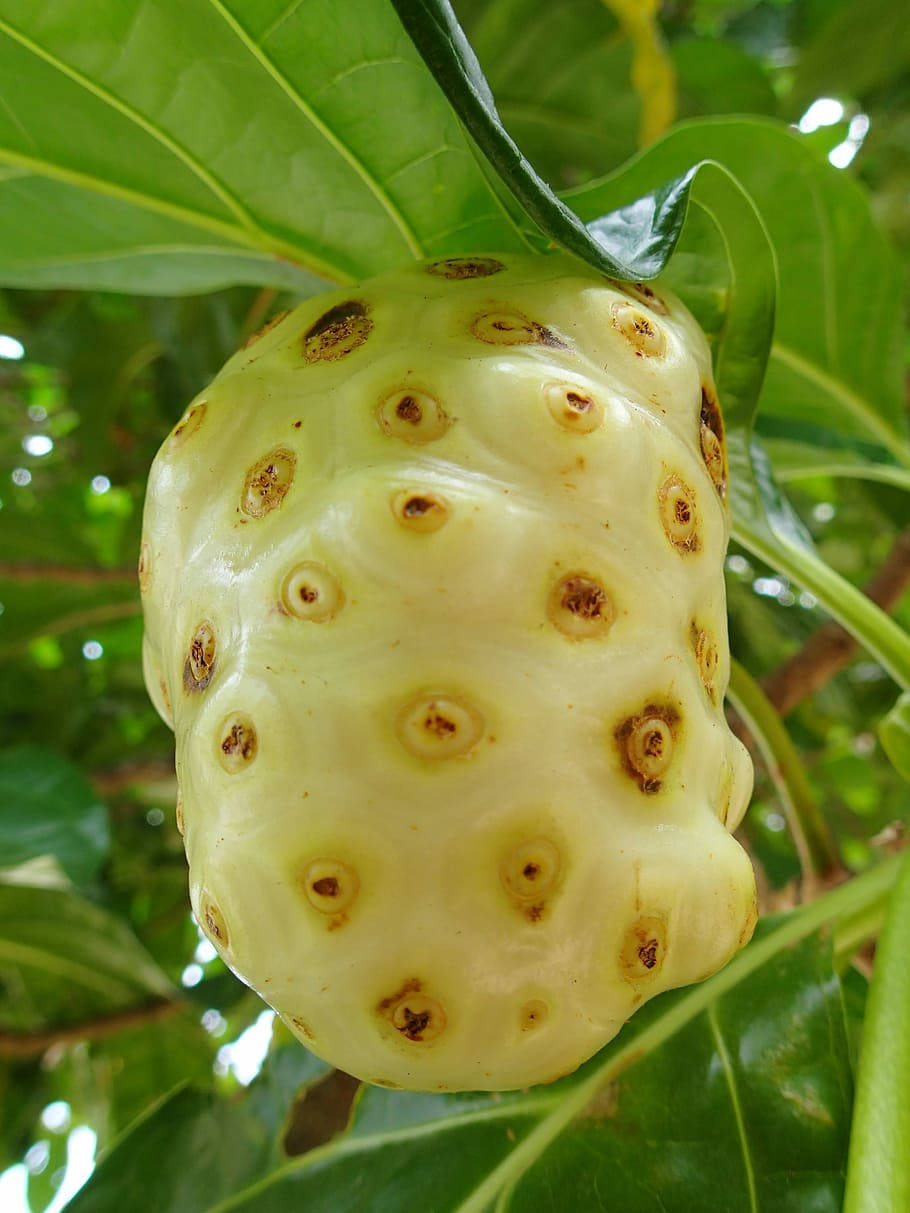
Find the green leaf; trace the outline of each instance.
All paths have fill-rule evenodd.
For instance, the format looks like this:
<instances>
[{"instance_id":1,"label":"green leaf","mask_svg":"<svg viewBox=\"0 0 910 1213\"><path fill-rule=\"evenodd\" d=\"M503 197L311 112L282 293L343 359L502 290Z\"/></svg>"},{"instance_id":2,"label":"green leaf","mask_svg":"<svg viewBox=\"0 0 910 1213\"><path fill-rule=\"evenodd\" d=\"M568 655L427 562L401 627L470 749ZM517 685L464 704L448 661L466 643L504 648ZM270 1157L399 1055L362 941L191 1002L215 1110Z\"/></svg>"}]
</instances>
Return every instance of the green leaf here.
<instances>
[{"instance_id":1,"label":"green leaf","mask_svg":"<svg viewBox=\"0 0 910 1213\"><path fill-rule=\"evenodd\" d=\"M106 1213L135 1201L137 1190L152 1193L155 1206L170 1213L201 1213L270 1171L278 1156L280 1131L291 1100L300 1089L317 1080L327 1068L295 1042L273 1052L247 1094L240 1100L226 1101L205 1090L184 1088L164 1099L132 1125L101 1162L89 1181L67 1207L67 1213Z\"/></svg>"},{"instance_id":2,"label":"green leaf","mask_svg":"<svg viewBox=\"0 0 910 1213\"><path fill-rule=\"evenodd\" d=\"M169 981L147 954L124 921L72 892L0 884L0 1025L7 1030L32 1033L48 1026L70 1025L154 999L170 999L175 993Z\"/></svg>"},{"instance_id":3,"label":"green leaf","mask_svg":"<svg viewBox=\"0 0 910 1213\"><path fill-rule=\"evenodd\" d=\"M371 0L321 0L301 6L270 0L166 0L140 6L108 0L94 2L89 28L81 0L36 7L30 0L0 0L0 70L6 86L0 117L0 279L11 285L89 287L172 293L210 289L233 282L261 282L313 294L318 276L349 282L414 258L484 247L522 247L484 180L456 120L388 6Z\"/></svg>"},{"instance_id":4,"label":"green leaf","mask_svg":"<svg viewBox=\"0 0 910 1213\"><path fill-rule=\"evenodd\" d=\"M78 769L50 750L25 745L0 752L0 866L10 869L40 856L52 856L75 885L87 885L96 874L110 844L108 812Z\"/></svg>"},{"instance_id":5,"label":"green leaf","mask_svg":"<svg viewBox=\"0 0 910 1213\"><path fill-rule=\"evenodd\" d=\"M757 60L732 43L712 38L685 38L671 43L670 52L677 77L680 118L717 114L742 114L773 115L777 109L777 102L770 79Z\"/></svg>"},{"instance_id":6,"label":"green leaf","mask_svg":"<svg viewBox=\"0 0 910 1213\"><path fill-rule=\"evenodd\" d=\"M910 942L910 850L904 856L888 909L885 926L877 949L863 1032L849 1160L845 1213L885 1213L910 1207L910 996L910 966L906 963Z\"/></svg>"},{"instance_id":7,"label":"green leaf","mask_svg":"<svg viewBox=\"0 0 910 1213\"><path fill-rule=\"evenodd\" d=\"M831 7L830 15L801 50L794 83L794 98L803 105L822 95L861 97L870 90L879 90L891 80L898 78L910 68L910 27L905 9L891 0L847 0Z\"/></svg>"},{"instance_id":8,"label":"green leaf","mask_svg":"<svg viewBox=\"0 0 910 1213\"><path fill-rule=\"evenodd\" d=\"M905 692L898 699L889 713L881 722L878 728L878 735L882 746L895 768L906 780L910 781L910 692Z\"/></svg>"},{"instance_id":9,"label":"green leaf","mask_svg":"<svg viewBox=\"0 0 910 1213\"><path fill-rule=\"evenodd\" d=\"M910 467L899 464L888 450L874 443L840 435L824 426L774 417L761 416L757 418L756 431L775 471L776 479L782 483L819 476L856 478L881 482L910 491Z\"/></svg>"}]
</instances>

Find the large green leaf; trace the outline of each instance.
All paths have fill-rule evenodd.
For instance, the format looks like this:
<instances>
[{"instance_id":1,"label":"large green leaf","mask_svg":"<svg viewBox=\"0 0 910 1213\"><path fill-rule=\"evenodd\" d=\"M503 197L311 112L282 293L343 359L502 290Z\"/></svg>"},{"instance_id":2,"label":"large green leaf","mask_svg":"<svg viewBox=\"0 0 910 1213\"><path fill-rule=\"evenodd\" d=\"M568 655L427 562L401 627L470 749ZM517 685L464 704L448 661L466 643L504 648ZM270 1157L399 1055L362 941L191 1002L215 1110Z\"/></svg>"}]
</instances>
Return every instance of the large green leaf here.
<instances>
[{"instance_id":1,"label":"large green leaf","mask_svg":"<svg viewBox=\"0 0 910 1213\"><path fill-rule=\"evenodd\" d=\"M319 1079L327 1067L295 1043L274 1050L243 1101L226 1101L206 1091L182 1088L164 1100L138 1121L106 1157L87 1184L67 1207L69 1213L107 1213L119 1207L136 1207L137 1192L147 1193L149 1206L172 1213L201 1213L272 1169L279 1153L281 1128L293 1095Z\"/></svg>"},{"instance_id":2,"label":"large green leaf","mask_svg":"<svg viewBox=\"0 0 910 1213\"><path fill-rule=\"evenodd\" d=\"M0 1026L8 1030L33 1033L51 1025L73 1024L145 1002L171 998L175 993L169 981L148 955L123 920L72 892L0 883Z\"/></svg>"},{"instance_id":3,"label":"large green leaf","mask_svg":"<svg viewBox=\"0 0 910 1213\"><path fill-rule=\"evenodd\" d=\"M267 282L311 294L318 275L342 281L369 275L413 257L483 247L515 248L520 243L485 183L456 120L388 5L370 0L321 0L301 6L277 0L96 0L88 22L82 0L35 6L31 0L0 0L0 70L5 84L0 119L0 278L8 284L101 287L167 293L207 289L231 282Z\"/></svg>"},{"instance_id":4,"label":"large green leaf","mask_svg":"<svg viewBox=\"0 0 910 1213\"><path fill-rule=\"evenodd\" d=\"M642 102L631 82L634 47L603 0L558 0L543 5L537 0L457 0L454 6L490 83L501 119L524 153L553 186L571 186L612 169L637 151Z\"/></svg>"},{"instance_id":5,"label":"large green leaf","mask_svg":"<svg viewBox=\"0 0 910 1213\"><path fill-rule=\"evenodd\" d=\"M108 812L78 769L51 750L23 745L0 752L0 867L12 868L41 856L53 856L64 873L77 885L89 883L96 874L110 843Z\"/></svg>"},{"instance_id":6,"label":"large green leaf","mask_svg":"<svg viewBox=\"0 0 910 1213\"><path fill-rule=\"evenodd\" d=\"M834 921L884 902L896 875L896 861L891 861L765 929L738 959L707 983L660 997L638 1013L617 1039L570 1078L523 1093L438 1096L364 1089L350 1132L278 1168L263 1166L227 1195L219 1177L204 1187L215 1153L209 1142L223 1112L187 1093L165 1105L113 1150L73 1208L74 1213L101 1213L124 1202L130 1190L157 1182L156 1197L175 1213L281 1213L290 1208L316 1213L400 1213L401 1208L432 1209L437 1213L481 1213L493 1207L531 1213L562 1213L567 1207L612 1213L618 1208L644 1213L699 1213L726 1207L790 1213L836 1213L840 1206L852 1083L840 987L831 967L830 944L815 932ZM186 1176L187 1147L198 1140L195 1175L182 1181L198 1203L173 1199L175 1176Z\"/></svg>"},{"instance_id":7,"label":"large green leaf","mask_svg":"<svg viewBox=\"0 0 910 1213\"><path fill-rule=\"evenodd\" d=\"M821 12L829 10L827 18L802 47L795 75L794 93L797 103L808 104L814 97L829 95L862 97L867 92L880 89L891 80L905 74L910 68L910 26L905 8L891 0L843 0L843 2L821 8Z\"/></svg>"}]
</instances>

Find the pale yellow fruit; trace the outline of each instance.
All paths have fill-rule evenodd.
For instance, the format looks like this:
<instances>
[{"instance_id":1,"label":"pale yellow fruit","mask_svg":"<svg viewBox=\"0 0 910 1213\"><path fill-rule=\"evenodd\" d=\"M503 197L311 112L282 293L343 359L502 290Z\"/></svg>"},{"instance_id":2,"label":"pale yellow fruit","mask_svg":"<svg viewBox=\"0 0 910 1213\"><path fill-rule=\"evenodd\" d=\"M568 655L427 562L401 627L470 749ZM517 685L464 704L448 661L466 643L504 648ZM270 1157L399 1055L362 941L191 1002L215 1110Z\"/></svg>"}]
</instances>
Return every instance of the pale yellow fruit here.
<instances>
[{"instance_id":1,"label":"pale yellow fruit","mask_svg":"<svg viewBox=\"0 0 910 1213\"><path fill-rule=\"evenodd\" d=\"M142 553L149 693L174 731L194 913L227 964L273 1006L312 1051L366 1081L416 1090L508 1089L554 1079L572 1070L614 1036L642 1001L716 971L752 934L756 894L749 860L732 835L751 796L751 764L721 710L729 669L722 563L728 538L726 454L706 341L676 298L605 281L570 258L500 256L422 263L304 303L234 356L165 442L150 473Z\"/></svg>"}]
</instances>

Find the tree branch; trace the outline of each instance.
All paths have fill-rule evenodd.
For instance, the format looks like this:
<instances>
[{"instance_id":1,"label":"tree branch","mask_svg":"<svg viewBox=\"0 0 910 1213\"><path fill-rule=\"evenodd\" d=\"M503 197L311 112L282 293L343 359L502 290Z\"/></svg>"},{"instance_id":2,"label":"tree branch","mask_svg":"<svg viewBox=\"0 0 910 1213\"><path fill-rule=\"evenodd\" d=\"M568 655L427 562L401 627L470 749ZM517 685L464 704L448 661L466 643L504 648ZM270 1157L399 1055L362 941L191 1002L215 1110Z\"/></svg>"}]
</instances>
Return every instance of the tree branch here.
<instances>
[{"instance_id":1,"label":"tree branch","mask_svg":"<svg viewBox=\"0 0 910 1213\"><path fill-rule=\"evenodd\" d=\"M0 1058L23 1058L37 1055L56 1045L103 1039L124 1030L162 1020L185 1008L187 1002L171 999L160 999L152 1002L103 1015L87 1021L36 1032L16 1032L0 1030Z\"/></svg>"},{"instance_id":2,"label":"tree branch","mask_svg":"<svg viewBox=\"0 0 910 1213\"><path fill-rule=\"evenodd\" d=\"M0 562L0 579L21 583L43 582L52 581L64 584L87 586L110 584L137 583L137 574L135 569L110 569L13 562Z\"/></svg>"},{"instance_id":3,"label":"tree branch","mask_svg":"<svg viewBox=\"0 0 910 1213\"><path fill-rule=\"evenodd\" d=\"M825 624L810 636L802 649L761 680L764 691L782 716L788 715L798 704L824 686L851 660L858 647L857 643L847 631L833 621ZM910 527L898 535L885 562L864 588L865 595L889 614L895 609L903 593L910 585Z\"/></svg>"}]
</instances>

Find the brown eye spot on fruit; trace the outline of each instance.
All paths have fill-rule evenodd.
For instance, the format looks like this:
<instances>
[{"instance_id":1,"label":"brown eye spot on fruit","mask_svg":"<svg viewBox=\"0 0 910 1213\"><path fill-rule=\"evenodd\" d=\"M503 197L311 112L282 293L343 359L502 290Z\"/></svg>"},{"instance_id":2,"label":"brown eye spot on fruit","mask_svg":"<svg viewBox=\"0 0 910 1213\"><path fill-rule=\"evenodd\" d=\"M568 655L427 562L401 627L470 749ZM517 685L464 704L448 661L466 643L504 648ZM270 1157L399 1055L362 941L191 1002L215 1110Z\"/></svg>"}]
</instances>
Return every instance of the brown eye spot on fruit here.
<instances>
[{"instance_id":1,"label":"brown eye spot on fruit","mask_svg":"<svg viewBox=\"0 0 910 1213\"><path fill-rule=\"evenodd\" d=\"M502 262L492 258L482 257L457 257L433 261L425 266L425 272L433 276L451 280L461 280L488 277L500 272L506 268Z\"/></svg>"},{"instance_id":2,"label":"brown eye spot on fruit","mask_svg":"<svg viewBox=\"0 0 910 1213\"><path fill-rule=\"evenodd\" d=\"M189 407L181 419L172 431L167 441L167 448L169 452L177 449L188 441L191 436L198 431L204 420L207 409L207 404L204 400Z\"/></svg>"},{"instance_id":3,"label":"brown eye spot on fruit","mask_svg":"<svg viewBox=\"0 0 910 1213\"><path fill-rule=\"evenodd\" d=\"M296 465L296 454L288 448L279 447L271 451L251 466L245 479L241 501L241 510L250 517L262 518L281 505L293 482Z\"/></svg>"},{"instance_id":4,"label":"brown eye spot on fruit","mask_svg":"<svg viewBox=\"0 0 910 1213\"><path fill-rule=\"evenodd\" d=\"M399 991L379 1003L377 1010L405 1039L413 1043L424 1043L436 1039L445 1029L447 1020L442 1006L439 1001L423 993L422 984L418 979L411 979L403 984Z\"/></svg>"},{"instance_id":5,"label":"brown eye spot on fruit","mask_svg":"<svg viewBox=\"0 0 910 1213\"><path fill-rule=\"evenodd\" d=\"M533 344L543 344L553 347L562 347L563 343L547 328L517 311L503 309L482 313L474 318L470 327L471 333L480 340L488 344L509 347Z\"/></svg>"},{"instance_id":6,"label":"brown eye spot on fruit","mask_svg":"<svg viewBox=\"0 0 910 1213\"><path fill-rule=\"evenodd\" d=\"M373 322L364 303L356 300L350 300L335 306L322 315L305 333L303 339L303 352L305 361L309 364L338 361L351 353L366 342L373 328Z\"/></svg>"},{"instance_id":7,"label":"brown eye spot on fruit","mask_svg":"<svg viewBox=\"0 0 910 1213\"><path fill-rule=\"evenodd\" d=\"M360 887L359 877L352 867L338 860L330 858L312 860L304 870L301 881L304 892L310 904L319 912L326 915L335 915L342 914L349 909L357 897Z\"/></svg>"},{"instance_id":8,"label":"brown eye spot on fruit","mask_svg":"<svg viewBox=\"0 0 910 1213\"><path fill-rule=\"evenodd\" d=\"M179 834L183 837L185 836L185 824L184 807L182 791L178 791L175 807L175 823Z\"/></svg>"},{"instance_id":9,"label":"brown eye spot on fruit","mask_svg":"<svg viewBox=\"0 0 910 1213\"><path fill-rule=\"evenodd\" d=\"M277 313L256 331L248 337L241 347L242 350L246 350L256 343L269 332L280 324L290 313L288 308Z\"/></svg>"},{"instance_id":10,"label":"brown eye spot on fruit","mask_svg":"<svg viewBox=\"0 0 910 1213\"><path fill-rule=\"evenodd\" d=\"M229 934L225 919L213 898L207 893L203 893L201 904L202 920L200 925L213 944L220 948L224 949L230 946Z\"/></svg>"},{"instance_id":11,"label":"brown eye spot on fruit","mask_svg":"<svg viewBox=\"0 0 910 1213\"><path fill-rule=\"evenodd\" d=\"M537 837L523 843L503 856L499 867L500 880L505 890L515 901L532 922L539 921L543 913L545 899L553 893L557 885L562 865L559 847L547 837Z\"/></svg>"},{"instance_id":12,"label":"brown eye spot on fruit","mask_svg":"<svg viewBox=\"0 0 910 1213\"><path fill-rule=\"evenodd\" d=\"M702 385L702 402L700 414L700 446L706 468L721 499L725 501L727 490L727 461L723 421L719 405L715 397Z\"/></svg>"},{"instance_id":13,"label":"brown eye spot on fruit","mask_svg":"<svg viewBox=\"0 0 910 1213\"><path fill-rule=\"evenodd\" d=\"M617 741L623 766L627 773L634 778L644 793L653 794L660 790L663 778L672 763L680 718L677 708L667 705L649 704L640 715L628 718L619 725L614 734Z\"/></svg>"},{"instance_id":14,"label":"brown eye spot on fruit","mask_svg":"<svg viewBox=\"0 0 910 1213\"><path fill-rule=\"evenodd\" d=\"M615 613L612 601L600 581L586 574L574 572L558 581L550 593L547 610L548 616L556 628L571 639L587 639L606 635L614 621Z\"/></svg>"},{"instance_id":15,"label":"brown eye spot on fruit","mask_svg":"<svg viewBox=\"0 0 910 1213\"><path fill-rule=\"evenodd\" d=\"M183 671L183 687L188 694L204 690L210 683L215 672L216 658L216 639L213 626L208 620L203 620L197 626L191 639Z\"/></svg>"},{"instance_id":16,"label":"brown eye spot on fruit","mask_svg":"<svg viewBox=\"0 0 910 1213\"><path fill-rule=\"evenodd\" d=\"M623 289L635 295L639 300L653 311L664 316L669 315L669 309L664 301L646 282L625 283Z\"/></svg>"},{"instance_id":17,"label":"brown eye spot on fruit","mask_svg":"<svg viewBox=\"0 0 910 1213\"><path fill-rule=\"evenodd\" d=\"M587 434L599 428L603 422L604 410L603 403L590 393L584 391L576 385L555 383L547 386L544 390L544 396L549 411L554 421L561 427L574 433Z\"/></svg>"},{"instance_id":18,"label":"brown eye spot on fruit","mask_svg":"<svg viewBox=\"0 0 910 1213\"><path fill-rule=\"evenodd\" d=\"M720 661L719 650L710 633L693 622L691 628L695 657L702 683L711 701L716 704L717 694L715 682Z\"/></svg>"},{"instance_id":19,"label":"brown eye spot on fruit","mask_svg":"<svg viewBox=\"0 0 910 1213\"><path fill-rule=\"evenodd\" d=\"M316 1041L316 1034L306 1021L300 1017L292 1016L290 1022L306 1040L312 1041Z\"/></svg>"},{"instance_id":20,"label":"brown eye spot on fruit","mask_svg":"<svg viewBox=\"0 0 910 1213\"><path fill-rule=\"evenodd\" d=\"M236 774L246 769L256 758L258 751L258 739L255 727L249 717L238 713L228 717L223 721L218 733L218 743L217 750L219 761L227 773Z\"/></svg>"},{"instance_id":21,"label":"brown eye spot on fruit","mask_svg":"<svg viewBox=\"0 0 910 1213\"><path fill-rule=\"evenodd\" d=\"M449 419L436 398L424 391L402 388L398 388L383 399L378 410L379 425L386 434L412 444L419 445L436 440L445 433L449 425Z\"/></svg>"},{"instance_id":22,"label":"brown eye spot on fruit","mask_svg":"<svg viewBox=\"0 0 910 1213\"><path fill-rule=\"evenodd\" d=\"M698 521L695 493L682 479L679 475L673 474L663 481L658 491L658 505L660 521L665 534L670 542L681 552L687 553L697 551L699 546Z\"/></svg>"},{"instance_id":23,"label":"brown eye spot on fruit","mask_svg":"<svg viewBox=\"0 0 910 1213\"><path fill-rule=\"evenodd\" d=\"M635 982L655 977L660 971L664 962L667 946L665 920L656 916L641 917L627 932L620 953L620 967L626 979Z\"/></svg>"},{"instance_id":24,"label":"brown eye spot on fruit","mask_svg":"<svg viewBox=\"0 0 910 1213\"><path fill-rule=\"evenodd\" d=\"M519 1024L521 1032L529 1032L541 1026L547 1018L549 1013L549 1006L545 1001L538 999L528 1001L522 1006L519 1013Z\"/></svg>"},{"instance_id":25,"label":"brown eye spot on fruit","mask_svg":"<svg viewBox=\"0 0 910 1213\"><path fill-rule=\"evenodd\" d=\"M390 503L392 512L399 524L409 530L421 533L431 533L439 529L447 521L450 512L448 504L442 497L431 491L404 489L394 494Z\"/></svg>"},{"instance_id":26,"label":"brown eye spot on fruit","mask_svg":"<svg viewBox=\"0 0 910 1213\"><path fill-rule=\"evenodd\" d=\"M317 562L303 562L290 570L283 580L278 604L284 612L298 619L319 623L332 619L344 605L344 594L338 581L330 571Z\"/></svg>"},{"instance_id":27,"label":"brown eye spot on fruit","mask_svg":"<svg viewBox=\"0 0 910 1213\"><path fill-rule=\"evenodd\" d=\"M404 748L417 758L432 761L438 761L464 756L474 748L483 735L485 728L483 718L475 708L462 699L446 694L433 695L419 695L408 701L398 714L396 725L397 736Z\"/></svg>"},{"instance_id":28,"label":"brown eye spot on fruit","mask_svg":"<svg viewBox=\"0 0 910 1213\"><path fill-rule=\"evenodd\" d=\"M666 335L653 318L646 315L641 309L630 303L616 302L611 306L611 323L634 349L637 357L662 357L666 349Z\"/></svg>"},{"instance_id":29,"label":"brown eye spot on fruit","mask_svg":"<svg viewBox=\"0 0 910 1213\"><path fill-rule=\"evenodd\" d=\"M140 552L137 570L138 582L141 594L146 594L150 585L152 572L150 547L147 541L143 540L140 547Z\"/></svg>"}]
</instances>

